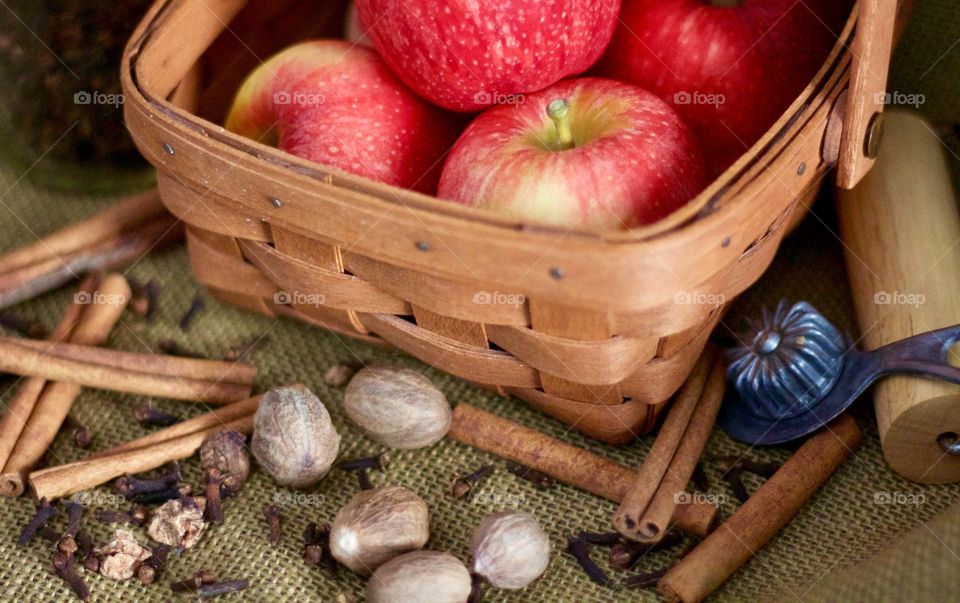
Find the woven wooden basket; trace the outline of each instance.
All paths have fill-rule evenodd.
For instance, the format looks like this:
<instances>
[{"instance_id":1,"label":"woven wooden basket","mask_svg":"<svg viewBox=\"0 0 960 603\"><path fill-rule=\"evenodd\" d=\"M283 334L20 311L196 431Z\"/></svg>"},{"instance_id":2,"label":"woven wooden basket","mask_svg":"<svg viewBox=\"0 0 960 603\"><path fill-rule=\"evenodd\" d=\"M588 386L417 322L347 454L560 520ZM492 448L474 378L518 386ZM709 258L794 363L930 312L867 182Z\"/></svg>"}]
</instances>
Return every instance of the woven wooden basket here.
<instances>
[{"instance_id":1,"label":"woven wooden basket","mask_svg":"<svg viewBox=\"0 0 960 603\"><path fill-rule=\"evenodd\" d=\"M840 184L851 185L869 169L865 139L876 135L895 18L887 0L863 0L820 72L772 129L740 160L690 204L659 224L627 231L596 234L533 228L476 210L373 182L294 157L227 132L219 125L242 78L265 57L296 40L339 34L344 3L282 0L159 0L141 23L125 52L123 76L126 124L143 154L157 167L160 194L168 209L186 223L192 268L199 281L217 298L269 315L287 315L368 341L387 342L446 372L521 398L600 440L623 443L652 428L659 413L690 372L727 303L755 281L769 265L784 234L803 215L825 174L837 163Z\"/></svg>"}]
</instances>

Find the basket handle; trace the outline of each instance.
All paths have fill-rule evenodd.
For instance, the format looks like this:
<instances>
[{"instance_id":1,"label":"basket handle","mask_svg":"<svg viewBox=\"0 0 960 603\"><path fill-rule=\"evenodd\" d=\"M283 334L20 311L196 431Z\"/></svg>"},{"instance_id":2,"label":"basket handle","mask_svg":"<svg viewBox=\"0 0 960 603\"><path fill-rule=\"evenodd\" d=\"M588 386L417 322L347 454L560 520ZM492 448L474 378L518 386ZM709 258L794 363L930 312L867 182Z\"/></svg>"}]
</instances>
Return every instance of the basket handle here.
<instances>
[{"instance_id":1,"label":"basket handle","mask_svg":"<svg viewBox=\"0 0 960 603\"><path fill-rule=\"evenodd\" d=\"M859 10L857 28L852 47L852 69L844 116L838 161L837 186L846 189L853 188L870 170L875 161L883 132L883 115L888 74L898 19L904 19L909 10L902 10L898 16L898 4L905 9L910 2L897 2L893 0L858 0Z\"/></svg>"}]
</instances>

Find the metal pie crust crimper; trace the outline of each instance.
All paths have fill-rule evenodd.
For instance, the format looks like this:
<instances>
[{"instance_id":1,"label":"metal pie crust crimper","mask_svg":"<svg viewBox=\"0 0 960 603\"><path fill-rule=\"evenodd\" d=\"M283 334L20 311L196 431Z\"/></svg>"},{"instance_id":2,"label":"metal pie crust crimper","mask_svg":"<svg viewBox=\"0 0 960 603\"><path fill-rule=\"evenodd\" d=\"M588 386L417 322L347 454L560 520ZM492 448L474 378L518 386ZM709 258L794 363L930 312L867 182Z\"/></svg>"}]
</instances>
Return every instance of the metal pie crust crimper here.
<instances>
[{"instance_id":1,"label":"metal pie crust crimper","mask_svg":"<svg viewBox=\"0 0 960 603\"><path fill-rule=\"evenodd\" d=\"M948 363L949 350L960 340L960 325L919 334L867 352L858 349L809 303L801 301L791 306L782 300L773 313L765 308L761 320L752 322L749 331L741 337L743 345L729 352L728 377L738 395L726 400L717 421L732 438L752 444L776 444L791 441L813 432L841 414L878 378L893 374L906 374L931 377L960 384L960 369Z\"/></svg>"}]
</instances>

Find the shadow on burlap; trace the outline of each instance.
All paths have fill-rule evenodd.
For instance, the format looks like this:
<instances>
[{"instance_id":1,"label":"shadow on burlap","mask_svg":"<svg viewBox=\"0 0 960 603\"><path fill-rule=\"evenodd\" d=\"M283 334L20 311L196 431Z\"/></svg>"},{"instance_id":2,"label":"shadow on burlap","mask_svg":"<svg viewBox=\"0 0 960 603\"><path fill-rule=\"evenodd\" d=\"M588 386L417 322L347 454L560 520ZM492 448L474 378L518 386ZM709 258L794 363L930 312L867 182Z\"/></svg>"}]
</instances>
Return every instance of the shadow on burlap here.
<instances>
[{"instance_id":1,"label":"shadow on burlap","mask_svg":"<svg viewBox=\"0 0 960 603\"><path fill-rule=\"evenodd\" d=\"M795 599L838 600L869 593L870 598L915 598L945 584L955 593L959 561L941 543L957 543L955 520L930 524L938 535L951 525L954 537L924 538L922 526L903 552L887 551L872 564L862 565L874 554L956 501L960 486L917 486L895 476L884 462L869 404L856 409L867 432L864 444L785 530L725 585L717 600ZM394 351L368 346L286 320L272 320L211 302L186 335L175 326L200 289L190 277L186 252L181 247L151 256L130 269L128 276L144 282L155 278L162 286L158 318L150 324L128 313L108 341L111 347L136 351L156 350L158 342L170 338L188 349L214 356L257 335L266 338L251 358L259 370L257 389L303 381L325 401L343 438L342 456L353 457L380 451L347 422L341 407L342 391L323 385L323 374L330 365L358 360L400 364L424 371L452 402L467 402L631 465L639 465L653 438L620 449L592 442L517 400L497 396L440 373ZM316 487L300 492L277 487L257 470L237 498L226 502L226 523L209 529L198 546L171 560L160 581L151 587L86 575L94 601L168 601L172 597L166 584L205 567L224 579L249 577L252 587L242 596L249 601L332 600L338 592L362 593L362 580L344 570L337 581L302 562L301 534L308 522L327 522L357 490L355 477L335 470ZM655 600L653 589L619 592L591 584L564 550L567 536L579 530L607 531L614 504L563 485L542 492L500 469L468 501L453 502L444 496L453 478L497 459L462 445L445 441L427 450L397 453L387 473L372 476L376 484L405 484L420 493L431 506L431 548L450 551L466 561L469 533L487 513L512 507L535 513L549 534L555 551L547 575L519 593L490 591L487 601L568 601L591 602ZM786 242L772 271L739 301L721 328L736 329L740 319L781 298L809 300L842 328L856 330L829 198L815 205L813 216ZM892 89L927 95L926 111L941 124L958 121L957 75L960 71L960 51L951 47L960 36L960 5L946 2L922 6L896 62ZM33 504L23 499L0 501L0 599L30 601L62 600L71 596L60 580L48 575L51 553L48 543L35 542L23 550L14 546L15 536L32 514ZM27 243L60 225L87 215L113 200L54 195L31 187L6 167L0 167L0 191L7 191L0 206L0 240L4 249ZM96 431L95 448L105 447L146 433L131 417L130 408L143 399L84 389L72 414ZM705 469L727 516L736 509L735 499L711 458L730 454L785 461L789 448L749 450L716 430L709 443ZM15 312L52 328L72 294L66 289L15 308ZM261 508L272 502L283 510L283 536L278 549L268 546ZM81 458L66 437L61 436L49 453L51 464ZM121 508L108 488L99 488L86 497L92 508ZM652 554L641 561L637 571L653 570L671 561L674 551ZM197 414L203 409L179 401L158 403L174 413ZM877 504L885 493L899 493L916 505ZM103 543L109 532L88 517L84 525ZM186 476L196 485L200 483L197 461L185 462ZM610 570L599 553L595 559L618 580L623 574ZM913 558L939 561L907 564L897 560ZM934 589L916 590L915 583L929 584ZM954 134L948 144L958 149ZM4 389L15 384L8 376Z\"/></svg>"}]
</instances>

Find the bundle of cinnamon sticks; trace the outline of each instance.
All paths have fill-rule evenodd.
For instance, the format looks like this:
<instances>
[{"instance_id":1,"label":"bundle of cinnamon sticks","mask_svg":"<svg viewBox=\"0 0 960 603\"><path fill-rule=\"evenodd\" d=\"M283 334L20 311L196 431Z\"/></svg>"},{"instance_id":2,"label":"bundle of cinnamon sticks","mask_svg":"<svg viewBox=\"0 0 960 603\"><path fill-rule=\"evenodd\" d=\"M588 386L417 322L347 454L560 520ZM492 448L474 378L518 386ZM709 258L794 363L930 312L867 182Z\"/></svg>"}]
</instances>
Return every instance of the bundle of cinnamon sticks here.
<instances>
[{"instance_id":1,"label":"bundle of cinnamon sticks","mask_svg":"<svg viewBox=\"0 0 960 603\"><path fill-rule=\"evenodd\" d=\"M35 242L0 256L0 310L59 287L87 273L108 271L132 263L158 247L181 239L183 234L182 224L164 210L156 189L131 197L89 218L67 226Z\"/></svg>"},{"instance_id":2,"label":"bundle of cinnamon sticks","mask_svg":"<svg viewBox=\"0 0 960 603\"><path fill-rule=\"evenodd\" d=\"M246 364L116 351L100 348L120 319L131 296L130 286L120 274L111 274L101 279L91 277L85 280L48 341L0 336L0 371L28 377L21 383L0 422L0 493L17 497L24 492L27 474L37 466L64 423L82 386L143 395L226 404L250 397L255 373L254 367Z\"/></svg>"}]
</instances>

